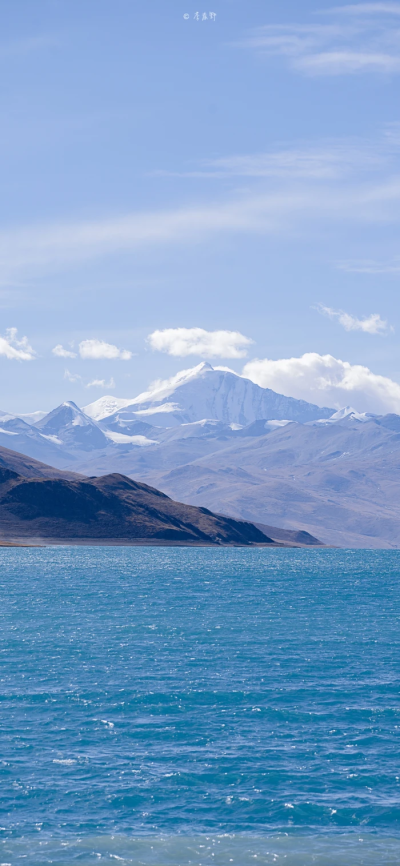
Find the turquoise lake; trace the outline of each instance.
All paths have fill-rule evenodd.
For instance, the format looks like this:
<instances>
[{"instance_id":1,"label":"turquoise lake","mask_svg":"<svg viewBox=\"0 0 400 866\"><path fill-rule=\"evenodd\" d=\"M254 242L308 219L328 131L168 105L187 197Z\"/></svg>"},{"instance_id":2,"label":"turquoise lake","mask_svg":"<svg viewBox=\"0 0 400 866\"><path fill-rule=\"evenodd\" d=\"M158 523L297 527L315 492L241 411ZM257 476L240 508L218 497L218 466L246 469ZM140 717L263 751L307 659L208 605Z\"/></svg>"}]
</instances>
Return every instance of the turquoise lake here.
<instances>
[{"instance_id":1,"label":"turquoise lake","mask_svg":"<svg viewBox=\"0 0 400 866\"><path fill-rule=\"evenodd\" d=\"M400 551L376 551L61 547L57 548L0 550L0 864L129 864L159 866L278 864L286 866L375 866L400 864Z\"/></svg>"}]
</instances>

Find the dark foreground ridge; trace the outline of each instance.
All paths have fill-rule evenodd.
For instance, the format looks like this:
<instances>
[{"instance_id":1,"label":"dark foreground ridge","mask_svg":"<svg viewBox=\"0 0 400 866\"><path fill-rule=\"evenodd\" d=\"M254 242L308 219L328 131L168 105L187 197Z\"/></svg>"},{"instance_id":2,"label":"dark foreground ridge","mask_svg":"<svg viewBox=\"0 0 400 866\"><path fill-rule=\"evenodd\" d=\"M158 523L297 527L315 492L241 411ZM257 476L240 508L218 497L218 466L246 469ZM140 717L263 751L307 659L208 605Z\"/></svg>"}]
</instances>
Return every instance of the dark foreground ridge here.
<instances>
[{"instance_id":1,"label":"dark foreground ridge","mask_svg":"<svg viewBox=\"0 0 400 866\"><path fill-rule=\"evenodd\" d=\"M6 541L39 540L45 542L152 544L231 545L275 544L272 540L253 524L217 515L205 509L176 502L157 490L119 474L83 479L48 477L24 477L11 469L0 467L0 540Z\"/></svg>"}]
</instances>

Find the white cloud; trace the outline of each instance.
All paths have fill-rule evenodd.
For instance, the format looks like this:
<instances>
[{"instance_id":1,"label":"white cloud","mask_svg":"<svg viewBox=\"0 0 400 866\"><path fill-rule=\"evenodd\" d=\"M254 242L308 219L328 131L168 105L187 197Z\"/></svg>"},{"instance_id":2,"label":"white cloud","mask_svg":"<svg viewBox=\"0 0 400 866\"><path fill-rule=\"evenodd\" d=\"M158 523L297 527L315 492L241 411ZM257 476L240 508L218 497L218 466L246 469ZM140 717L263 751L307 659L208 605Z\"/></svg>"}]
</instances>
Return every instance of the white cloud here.
<instances>
[{"instance_id":1,"label":"white cloud","mask_svg":"<svg viewBox=\"0 0 400 866\"><path fill-rule=\"evenodd\" d=\"M157 330L148 336L148 341L152 349L163 352L176 357L185 357L191 355L197 355L204 358L244 358L247 353L247 347L254 342L240 333L223 330L210 332L199 328L171 328L173 329Z\"/></svg>"},{"instance_id":2,"label":"white cloud","mask_svg":"<svg viewBox=\"0 0 400 866\"><path fill-rule=\"evenodd\" d=\"M319 313L327 316L332 319L336 319L343 328L347 331L362 331L362 332L375 335L380 334L387 334L389 330L394 330L389 326L387 321L382 319L379 314L375 313L361 319L354 316L341 310L336 310L321 304L316 307Z\"/></svg>"},{"instance_id":3,"label":"white cloud","mask_svg":"<svg viewBox=\"0 0 400 866\"><path fill-rule=\"evenodd\" d=\"M86 388L96 387L104 389L113 389L117 386L113 377L107 382L105 379L95 379L85 385Z\"/></svg>"},{"instance_id":4,"label":"white cloud","mask_svg":"<svg viewBox=\"0 0 400 866\"><path fill-rule=\"evenodd\" d=\"M316 353L307 353L299 358L280 359L275 361L267 359L250 361L245 365L242 375L258 384L288 396L306 400L321 406L331 406L337 409L350 404L359 412L369 411L383 414L391 412L400 413L400 384L384 376L375 374L365 366L351 364L329 355L322 356Z\"/></svg>"},{"instance_id":5,"label":"white cloud","mask_svg":"<svg viewBox=\"0 0 400 866\"><path fill-rule=\"evenodd\" d=\"M400 13L400 5L395 3L364 3L332 8L324 11L334 19L328 23L271 25L258 28L242 45L265 53L284 57L293 69L311 75L339 75L363 72L400 73L400 50L397 18Z\"/></svg>"},{"instance_id":6,"label":"white cloud","mask_svg":"<svg viewBox=\"0 0 400 866\"><path fill-rule=\"evenodd\" d=\"M55 356L63 358L77 358L76 354L72 351L65 349L61 344L57 344L52 350L52 352Z\"/></svg>"},{"instance_id":7,"label":"white cloud","mask_svg":"<svg viewBox=\"0 0 400 866\"><path fill-rule=\"evenodd\" d=\"M10 360L29 361L34 360L36 353L29 343L27 337L17 338L17 328L8 328L5 337L0 337L0 356L3 356Z\"/></svg>"},{"instance_id":8,"label":"white cloud","mask_svg":"<svg viewBox=\"0 0 400 866\"><path fill-rule=\"evenodd\" d=\"M88 339L79 343L79 354L82 360L98 360L102 359L109 360L130 360L132 356L131 352L124 349L120 349L115 345L96 339Z\"/></svg>"}]
</instances>

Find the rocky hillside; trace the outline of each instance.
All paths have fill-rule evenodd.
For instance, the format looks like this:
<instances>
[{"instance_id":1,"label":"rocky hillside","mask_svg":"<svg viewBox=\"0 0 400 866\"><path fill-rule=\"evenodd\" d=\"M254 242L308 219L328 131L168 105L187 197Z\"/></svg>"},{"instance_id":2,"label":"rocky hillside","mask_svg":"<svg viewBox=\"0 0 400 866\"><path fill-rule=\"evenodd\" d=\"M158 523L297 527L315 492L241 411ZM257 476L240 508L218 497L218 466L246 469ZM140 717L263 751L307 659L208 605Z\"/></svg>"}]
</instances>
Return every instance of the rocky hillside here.
<instances>
[{"instance_id":1,"label":"rocky hillside","mask_svg":"<svg viewBox=\"0 0 400 866\"><path fill-rule=\"evenodd\" d=\"M206 509L181 504L155 489L118 474L79 480L51 477L25 478L8 468L1 468L0 473L0 539L4 541L34 539L52 541L86 542L163 543L191 545L238 545L269 544L273 541L252 524L216 515Z\"/></svg>"}]
</instances>

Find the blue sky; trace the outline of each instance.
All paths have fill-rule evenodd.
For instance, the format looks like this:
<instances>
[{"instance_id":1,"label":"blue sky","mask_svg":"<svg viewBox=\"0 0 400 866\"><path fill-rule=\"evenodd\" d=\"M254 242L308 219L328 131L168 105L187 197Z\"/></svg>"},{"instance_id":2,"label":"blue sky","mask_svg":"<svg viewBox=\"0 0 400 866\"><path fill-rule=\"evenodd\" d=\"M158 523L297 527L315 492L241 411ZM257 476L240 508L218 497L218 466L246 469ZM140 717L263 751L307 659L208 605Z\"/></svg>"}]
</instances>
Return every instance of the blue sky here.
<instances>
[{"instance_id":1,"label":"blue sky","mask_svg":"<svg viewBox=\"0 0 400 866\"><path fill-rule=\"evenodd\" d=\"M337 5L325 2L216 0L198 6L191 0L86 0L19 0L0 9L1 135L0 273L2 409L13 412L49 409L68 398L83 406L108 392L133 398L155 378L166 378L203 360L245 372L261 384L326 405L356 404L359 409L400 411L399 301L400 145L400 2Z\"/></svg>"}]
</instances>

